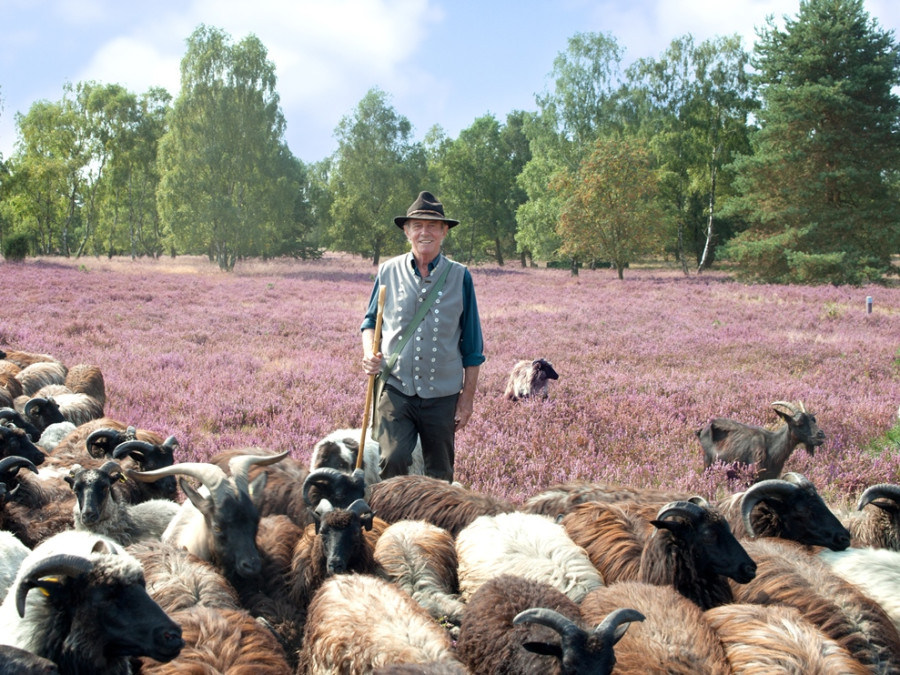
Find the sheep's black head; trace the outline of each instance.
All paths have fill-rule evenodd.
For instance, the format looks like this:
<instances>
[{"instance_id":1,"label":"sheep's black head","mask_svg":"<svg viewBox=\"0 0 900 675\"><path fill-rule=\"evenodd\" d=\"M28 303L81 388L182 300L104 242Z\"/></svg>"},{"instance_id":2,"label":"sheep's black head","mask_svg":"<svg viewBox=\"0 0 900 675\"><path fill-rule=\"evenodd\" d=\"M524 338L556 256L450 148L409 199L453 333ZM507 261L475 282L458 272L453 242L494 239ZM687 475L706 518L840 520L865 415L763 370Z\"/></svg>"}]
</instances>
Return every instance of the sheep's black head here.
<instances>
[{"instance_id":1,"label":"sheep's black head","mask_svg":"<svg viewBox=\"0 0 900 675\"><path fill-rule=\"evenodd\" d=\"M533 375L536 381L553 380L558 380L559 378L558 374L551 363L543 358L539 358L532 361Z\"/></svg>"},{"instance_id":2,"label":"sheep's black head","mask_svg":"<svg viewBox=\"0 0 900 675\"><path fill-rule=\"evenodd\" d=\"M31 440L26 432L22 429L12 424L0 420L0 458L4 457L17 456L23 457L37 465L41 464L45 460L45 455Z\"/></svg>"}]
</instances>

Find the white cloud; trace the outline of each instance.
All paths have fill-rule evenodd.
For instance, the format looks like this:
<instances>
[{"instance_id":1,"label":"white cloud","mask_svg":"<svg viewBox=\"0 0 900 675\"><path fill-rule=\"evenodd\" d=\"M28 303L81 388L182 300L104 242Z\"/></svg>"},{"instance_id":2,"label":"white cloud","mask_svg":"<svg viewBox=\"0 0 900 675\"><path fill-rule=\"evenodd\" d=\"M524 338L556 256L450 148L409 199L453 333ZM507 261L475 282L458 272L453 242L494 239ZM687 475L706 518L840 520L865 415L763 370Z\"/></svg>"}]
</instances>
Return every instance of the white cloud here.
<instances>
[{"instance_id":1,"label":"white cloud","mask_svg":"<svg viewBox=\"0 0 900 675\"><path fill-rule=\"evenodd\" d=\"M146 92L150 87L159 86L165 87L173 95L177 94L180 84L179 66L181 56L161 53L153 44L131 37L117 37L97 48L89 62L79 74L77 81L95 81L106 84L121 84L134 93L138 94Z\"/></svg>"}]
</instances>

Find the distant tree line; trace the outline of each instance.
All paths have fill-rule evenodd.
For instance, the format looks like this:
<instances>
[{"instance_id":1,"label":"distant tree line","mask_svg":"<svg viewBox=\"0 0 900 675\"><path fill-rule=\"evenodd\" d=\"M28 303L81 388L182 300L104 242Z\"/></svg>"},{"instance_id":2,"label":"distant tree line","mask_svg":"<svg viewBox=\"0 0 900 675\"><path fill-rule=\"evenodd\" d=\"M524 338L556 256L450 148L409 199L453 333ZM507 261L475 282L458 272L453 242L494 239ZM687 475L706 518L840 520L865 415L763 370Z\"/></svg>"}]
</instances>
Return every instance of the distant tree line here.
<instances>
[{"instance_id":1,"label":"distant tree line","mask_svg":"<svg viewBox=\"0 0 900 675\"><path fill-rule=\"evenodd\" d=\"M261 41L251 35L236 43L220 29L200 25L188 39L177 97L155 88L139 96L117 85L88 82L65 85L59 102L40 101L15 118L19 137L11 158L0 158L0 245L7 259L29 255L149 256L202 254L226 271L246 257L315 257L327 250L350 252L377 262L406 248L392 221L422 188L436 192L460 224L445 241L445 249L461 262L546 263L571 267L612 266L621 277L629 264L660 256L679 264L686 275L722 262L744 280L784 283L868 283L899 272L891 257L900 254L900 101L893 90L900 84L900 46L865 12L862 0L801 0L798 14L780 27L769 17L751 54L734 35L696 44L690 34L674 40L658 59L642 59L623 69L621 47L611 35L579 32L552 64L550 89L537 97L534 111L511 111L503 121L488 113L452 138L435 125L417 142L411 125L380 89L372 88L334 131L339 146L333 156L307 165L286 146L274 67Z\"/></svg>"}]
</instances>

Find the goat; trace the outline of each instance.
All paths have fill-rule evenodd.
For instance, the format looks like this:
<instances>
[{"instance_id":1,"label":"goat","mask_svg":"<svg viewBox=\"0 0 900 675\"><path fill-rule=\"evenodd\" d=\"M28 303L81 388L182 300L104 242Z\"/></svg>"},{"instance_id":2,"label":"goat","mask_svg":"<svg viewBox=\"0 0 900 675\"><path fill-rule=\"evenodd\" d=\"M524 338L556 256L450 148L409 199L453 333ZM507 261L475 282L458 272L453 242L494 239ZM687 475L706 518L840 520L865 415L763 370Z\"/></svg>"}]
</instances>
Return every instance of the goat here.
<instances>
[{"instance_id":1,"label":"goat","mask_svg":"<svg viewBox=\"0 0 900 675\"><path fill-rule=\"evenodd\" d=\"M509 376L504 395L507 400L516 401L538 398L545 400L549 397L549 381L560 378L550 362L540 357L532 361L522 360L514 364Z\"/></svg>"},{"instance_id":2,"label":"goat","mask_svg":"<svg viewBox=\"0 0 900 675\"><path fill-rule=\"evenodd\" d=\"M187 498L162 535L162 540L182 546L195 555L216 565L230 581L257 576L261 567L260 558L255 542L259 519L255 498L264 488L266 480L264 472L252 481L248 480L249 467L255 464L269 464L277 462L287 456L285 452L277 455L241 455L233 457L229 463L232 476L227 476L221 468L208 463L182 463L152 471L127 471L128 476L141 481L153 481L165 476L179 475L194 478L202 484L201 490L197 490L181 477L179 483Z\"/></svg>"},{"instance_id":3,"label":"goat","mask_svg":"<svg viewBox=\"0 0 900 675\"><path fill-rule=\"evenodd\" d=\"M503 574L511 574L550 584L577 602L594 588L603 584L603 579L591 562L584 549L571 540L562 526L545 516L513 512L491 516L480 516L459 532L456 538L460 594L463 601L468 601L476 590L490 578Z\"/></svg>"},{"instance_id":4,"label":"goat","mask_svg":"<svg viewBox=\"0 0 900 675\"><path fill-rule=\"evenodd\" d=\"M850 675L865 675L871 671L853 658L846 649L824 634L793 607L773 605L730 604L708 609L704 614L704 619L714 631L725 649L731 673L735 675L766 673L840 673Z\"/></svg>"},{"instance_id":5,"label":"goat","mask_svg":"<svg viewBox=\"0 0 900 675\"><path fill-rule=\"evenodd\" d=\"M370 574L342 574L327 578L311 600L305 628L297 672L309 675L331 675L336 672L359 675L390 664L428 663L459 664L447 634L426 611L401 590L389 582Z\"/></svg>"},{"instance_id":6,"label":"goat","mask_svg":"<svg viewBox=\"0 0 900 675\"><path fill-rule=\"evenodd\" d=\"M716 635L703 619L703 612L698 606L671 587L653 585L637 581L624 581L596 589L586 596L580 606L583 621L588 625L598 622L620 607L630 608L644 616L643 621L632 625L616 646L616 667L614 672L618 675L646 675L652 673L671 675L729 675L726 655Z\"/></svg>"},{"instance_id":7,"label":"goat","mask_svg":"<svg viewBox=\"0 0 900 675\"><path fill-rule=\"evenodd\" d=\"M141 565L120 547L104 538L84 533L67 532L48 540L34 549L23 562L16 579L0 609L0 642L24 649L55 662L62 673L86 673L129 674L131 657L146 656L164 662L176 657L184 645L180 629L146 593ZM36 587L40 592L30 593Z\"/></svg>"},{"instance_id":8,"label":"goat","mask_svg":"<svg viewBox=\"0 0 900 675\"><path fill-rule=\"evenodd\" d=\"M868 548L852 548L842 551L822 551L817 555L828 564L834 573L858 587L868 596L879 603L900 632L900 552L888 549Z\"/></svg>"},{"instance_id":9,"label":"goat","mask_svg":"<svg viewBox=\"0 0 900 675\"><path fill-rule=\"evenodd\" d=\"M744 492L735 494L717 505L731 524L733 532L738 539L749 537L777 537L792 540L804 545L828 547L833 550L842 550L850 546L850 534L824 502L811 481L800 473L788 472L779 479L770 479L756 483Z\"/></svg>"},{"instance_id":10,"label":"goat","mask_svg":"<svg viewBox=\"0 0 900 675\"><path fill-rule=\"evenodd\" d=\"M362 429L339 429L328 434L314 446L309 463L311 470L326 467L330 467L349 474L356 468L359 449L359 440L362 433ZM371 485L380 481L380 445L367 434L364 447L363 467L366 485ZM417 440L408 473L415 475L424 475L424 459L422 453L421 440Z\"/></svg>"},{"instance_id":11,"label":"goat","mask_svg":"<svg viewBox=\"0 0 900 675\"><path fill-rule=\"evenodd\" d=\"M519 576L504 574L488 580L470 598L461 624L457 644L457 654L473 673L506 673L510 675L530 673L557 673L561 674L592 673L603 675L609 674L617 661L612 648L622 637L631 622L645 620L642 614L630 609L618 610L590 625L599 624L592 631L582 628L582 616L578 604L550 584L531 581Z\"/></svg>"},{"instance_id":12,"label":"goat","mask_svg":"<svg viewBox=\"0 0 900 675\"><path fill-rule=\"evenodd\" d=\"M454 537L479 516L513 512L517 507L508 500L466 489L459 485L426 476L405 475L393 477L370 486L369 504L379 517L389 523L401 520L424 520L448 531Z\"/></svg>"},{"instance_id":13,"label":"goat","mask_svg":"<svg viewBox=\"0 0 900 675\"><path fill-rule=\"evenodd\" d=\"M876 673L900 672L900 636L888 616L878 603L864 595L862 591L832 572L824 561L816 556L810 555L797 544L784 540L768 538L744 541L744 546L758 565L756 577L747 583L733 584L734 602L769 605L777 604L795 607L802 616L843 647L858 661Z\"/></svg>"},{"instance_id":14,"label":"goat","mask_svg":"<svg viewBox=\"0 0 900 675\"><path fill-rule=\"evenodd\" d=\"M97 469L87 469L75 464L66 479L76 497L73 512L74 528L105 535L125 546L143 539L159 539L172 519L181 507L178 503L163 498L132 504L118 500L110 488L118 481L127 480L118 464L112 460Z\"/></svg>"},{"instance_id":15,"label":"goat","mask_svg":"<svg viewBox=\"0 0 900 675\"><path fill-rule=\"evenodd\" d=\"M389 525L383 532L375 545L373 553L377 574L404 590L437 620L446 622L454 626L460 626L465 607L459 598L456 549L452 536L445 530L424 521L405 520Z\"/></svg>"},{"instance_id":16,"label":"goat","mask_svg":"<svg viewBox=\"0 0 900 675\"><path fill-rule=\"evenodd\" d=\"M226 673L243 673L255 675L293 675L294 671L289 664L283 649L268 627L256 620L244 609L218 609L197 605L171 614L171 618L180 625L185 645L177 657L166 663L158 663L146 658L141 658L140 675L170 675Z\"/></svg>"},{"instance_id":17,"label":"goat","mask_svg":"<svg viewBox=\"0 0 900 675\"><path fill-rule=\"evenodd\" d=\"M802 443L809 454L814 456L815 448L825 442L825 433L818 427L815 416L808 412L801 401L796 405L786 401L776 401L771 405L785 424L775 431L723 418L713 418L702 428L695 432L704 451L704 467L708 468L714 463L750 465L756 465L756 481L777 478L781 475L784 465L797 445Z\"/></svg>"},{"instance_id":18,"label":"goat","mask_svg":"<svg viewBox=\"0 0 900 675\"><path fill-rule=\"evenodd\" d=\"M875 484L866 489L859 498L855 512L844 516L843 521L851 535L852 546L856 548L869 547L890 549L900 552L900 486L893 484ZM870 505L875 508L865 509Z\"/></svg>"}]
</instances>

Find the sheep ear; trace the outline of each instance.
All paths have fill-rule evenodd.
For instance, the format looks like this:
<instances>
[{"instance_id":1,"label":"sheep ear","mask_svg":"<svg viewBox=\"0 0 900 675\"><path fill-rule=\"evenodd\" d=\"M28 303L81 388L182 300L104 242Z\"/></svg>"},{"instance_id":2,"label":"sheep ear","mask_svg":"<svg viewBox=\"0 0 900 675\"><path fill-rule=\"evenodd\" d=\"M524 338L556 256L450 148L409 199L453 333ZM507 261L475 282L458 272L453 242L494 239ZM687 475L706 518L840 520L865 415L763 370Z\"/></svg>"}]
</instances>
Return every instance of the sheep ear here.
<instances>
[{"instance_id":1,"label":"sheep ear","mask_svg":"<svg viewBox=\"0 0 900 675\"><path fill-rule=\"evenodd\" d=\"M184 493L195 507L202 513L206 514L211 508L208 504L212 501L206 498L202 495L183 477L179 477L178 481L181 488Z\"/></svg>"},{"instance_id":2,"label":"sheep ear","mask_svg":"<svg viewBox=\"0 0 900 675\"><path fill-rule=\"evenodd\" d=\"M553 656L560 659L562 658L562 651L560 646L556 644L536 641L523 642L522 646L525 650L536 654L548 656Z\"/></svg>"},{"instance_id":3,"label":"sheep ear","mask_svg":"<svg viewBox=\"0 0 900 675\"><path fill-rule=\"evenodd\" d=\"M248 489L249 494L255 505L259 507L259 500L261 499L267 480L267 475L263 470L254 480L250 482Z\"/></svg>"}]
</instances>

